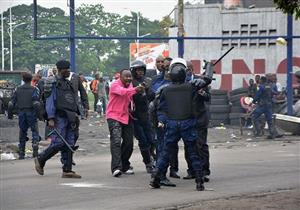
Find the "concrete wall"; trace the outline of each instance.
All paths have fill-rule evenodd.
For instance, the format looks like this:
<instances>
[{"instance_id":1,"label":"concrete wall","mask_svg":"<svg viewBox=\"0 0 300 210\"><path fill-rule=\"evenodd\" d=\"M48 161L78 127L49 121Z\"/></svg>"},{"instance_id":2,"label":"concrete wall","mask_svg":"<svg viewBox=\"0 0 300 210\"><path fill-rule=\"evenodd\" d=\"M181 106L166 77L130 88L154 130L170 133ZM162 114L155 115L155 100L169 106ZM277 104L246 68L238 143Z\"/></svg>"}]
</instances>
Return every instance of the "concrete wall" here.
<instances>
[{"instance_id":1,"label":"concrete wall","mask_svg":"<svg viewBox=\"0 0 300 210\"><path fill-rule=\"evenodd\" d=\"M279 82L284 86L286 85L286 46L276 45L275 40L210 40L206 41L190 40L185 40L185 49L184 58L193 61L199 74L203 59L210 60L218 59L224 52L232 46L236 46L234 50L224 58L220 64L216 66L216 81L212 84L213 88L230 90L244 86L246 86L249 79L254 77L254 74L277 73ZM192 6L185 7L184 21L186 36L242 36L273 35L285 35L287 28L287 16L274 8L265 8L247 9L241 8L234 10L225 10L218 4ZM300 39L294 39L293 55L294 59L294 65L293 72L300 70ZM177 57L177 41L170 40L170 57ZM294 21L294 35L300 35L300 21ZM170 28L170 36L176 36L177 28Z\"/></svg>"}]
</instances>

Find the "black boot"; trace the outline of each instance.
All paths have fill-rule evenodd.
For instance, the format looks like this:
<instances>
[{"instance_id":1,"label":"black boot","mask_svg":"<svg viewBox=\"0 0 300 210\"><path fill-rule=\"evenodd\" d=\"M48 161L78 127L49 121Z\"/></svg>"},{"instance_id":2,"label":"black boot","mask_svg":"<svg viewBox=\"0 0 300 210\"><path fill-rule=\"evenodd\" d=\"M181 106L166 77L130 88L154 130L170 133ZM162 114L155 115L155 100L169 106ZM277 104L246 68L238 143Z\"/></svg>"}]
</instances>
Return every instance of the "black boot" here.
<instances>
[{"instance_id":1,"label":"black boot","mask_svg":"<svg viewBox=\"0 0 300 210\"><path fill-rule=\"evenodd\" d=\"M149 182L149 186L152 188L156 188L154 189L159 188L160 188L160 181L161 173L158 171L160 170L156 171L153 175L152 173L150 184Z\"/></svg>"},{"instance_id":2,"label":"black boot","mask_svg":"<svg viewBox=\"0 0 300 210\"><path fill-rule=\"evenodd\" d=\"M197 178L195 179L196 185L196 190L199 191L204 191L205 189L204 185L204 181L202 177L201 178Z\"/></svg>"},{"instance_id":3,"label":"black boot","mask_svg":"<svg viewBox=\"0 0 300 210\"><path fill-rule=\"evenodd\" d=\"M204 182L202 174L200 171L196 171L195 173L196 177L195 181L196 183L196 190L199 191L204 191L205 187L204 186Z\"/></svg>"}]
</instances>

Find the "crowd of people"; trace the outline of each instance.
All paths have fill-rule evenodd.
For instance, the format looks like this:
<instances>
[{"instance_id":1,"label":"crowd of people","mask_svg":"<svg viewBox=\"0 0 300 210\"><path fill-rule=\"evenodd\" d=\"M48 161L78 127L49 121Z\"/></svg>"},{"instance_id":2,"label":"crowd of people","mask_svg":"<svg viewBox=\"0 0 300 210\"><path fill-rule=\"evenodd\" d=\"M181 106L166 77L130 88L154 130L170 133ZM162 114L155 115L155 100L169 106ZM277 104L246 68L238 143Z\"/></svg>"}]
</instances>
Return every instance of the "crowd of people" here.
<instances>
[{"instance_id":1,"label":"crowd of people","mask_svg":"<svg viewBox=\"0 0 300 210\"><path fill-rule=\"evenodd\" d=\"M111 171L113 177L118 177L124 174L135 174L130 161L133 150L134 137L137 140L143 162L147 173L151 174L150 187L155 188L162 186L177 186L166 177L169 167L169 177L180 179L178 161L178 142L181 138L184 142L184 152L187 165L187 174L182 179L195 179L196 189L200 191L204 190L204 182L208 182L210 173L209 150L207 139L209 116L207 105L210 99L209 85L213 79L205 74L195 76L192 63L183 59L157 56L155 69L147 69L145 64L141 61L133 61L129 68L122 69L109 86L98 73L89 86L94 96L94 111L106 117L110 135ZM19 158L24 159L28 127L32 130L32 143L35 168L38 174L43 175L46 162L59 152L61 153L62 171L62 178L82 178L79 174L72 170L74 165L73 154L78 147L76 143L79 136L79 115L83 120L88 116L89 104L86 91L87 85L83 75L70 72L70 63L65 60L61 60L56 63L57 73L44 80L38 75L33 76L26 72L23 76L24 85L18 87L12 100L11 107L18 107L19 125L20 129ZM279 85L274 75L260 76L256 74L255 81L251 80L248 95L252 97L256 107L253 113L253 121L256 128L255 136L261 135L258 124L259 116L264 114L269 127L270 134L269 138L281 137L277 132L272 122L272 103L279 94ZM51 139L50 145L43 151L38 154L38 144L41 138L38 133L37 118L45 120L47 125L45 135Z\"/></svg>"}]
</instances>

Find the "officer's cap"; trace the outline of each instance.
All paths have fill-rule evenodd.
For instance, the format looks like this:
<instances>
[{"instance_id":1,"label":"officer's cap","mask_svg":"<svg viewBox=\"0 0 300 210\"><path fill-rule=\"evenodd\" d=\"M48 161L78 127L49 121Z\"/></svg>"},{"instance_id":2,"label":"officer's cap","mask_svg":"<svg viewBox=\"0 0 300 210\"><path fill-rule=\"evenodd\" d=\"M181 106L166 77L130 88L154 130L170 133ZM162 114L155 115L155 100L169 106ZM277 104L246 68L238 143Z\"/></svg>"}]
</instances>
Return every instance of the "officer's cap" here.
<instances>
[{"instance_id":1,"label":"officer's cap","mask_svg":"<svg viewBox=\"0 0 300 210\"><path fill-rule=\"evenodd\" d=\"M65 69L69 69L70 67L70 62L66 60L61 60L57 62L56 65L58 70Z\"/></svg>"}]
</instances>

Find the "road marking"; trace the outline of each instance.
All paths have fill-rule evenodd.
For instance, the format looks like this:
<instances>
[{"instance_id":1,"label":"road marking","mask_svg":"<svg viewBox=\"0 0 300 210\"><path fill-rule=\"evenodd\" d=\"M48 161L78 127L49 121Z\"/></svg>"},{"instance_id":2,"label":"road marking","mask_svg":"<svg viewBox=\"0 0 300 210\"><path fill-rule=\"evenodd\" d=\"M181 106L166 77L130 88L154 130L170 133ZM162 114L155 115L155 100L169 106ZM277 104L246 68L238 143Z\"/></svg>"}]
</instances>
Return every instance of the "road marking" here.
<instances>
[{"instance_id":1,"label":"road marking","mask_svg":"<svg viewBox=\"0 0 300 210\"><path fill-rule=\"evenodd\" d=\"M97 183L81 182L77 182L73 183L61 183L60 185L64 186L68 186L76 188L94 188L111 189L124 189L128 190L133 189L143 189L145 188L137 187L127 187L113 186L109 186L101 183Z\"/></svg>"},{"instance_id":2,"label":"road marking","mask_svg":"<svg viewBox=\"0 0 300 210\"><path fill-rule=\"evenodd\" d=\"M278 156L282 157L299 157L300 155L300 154L283 154Z\"/></svg>"}]
</instances>

